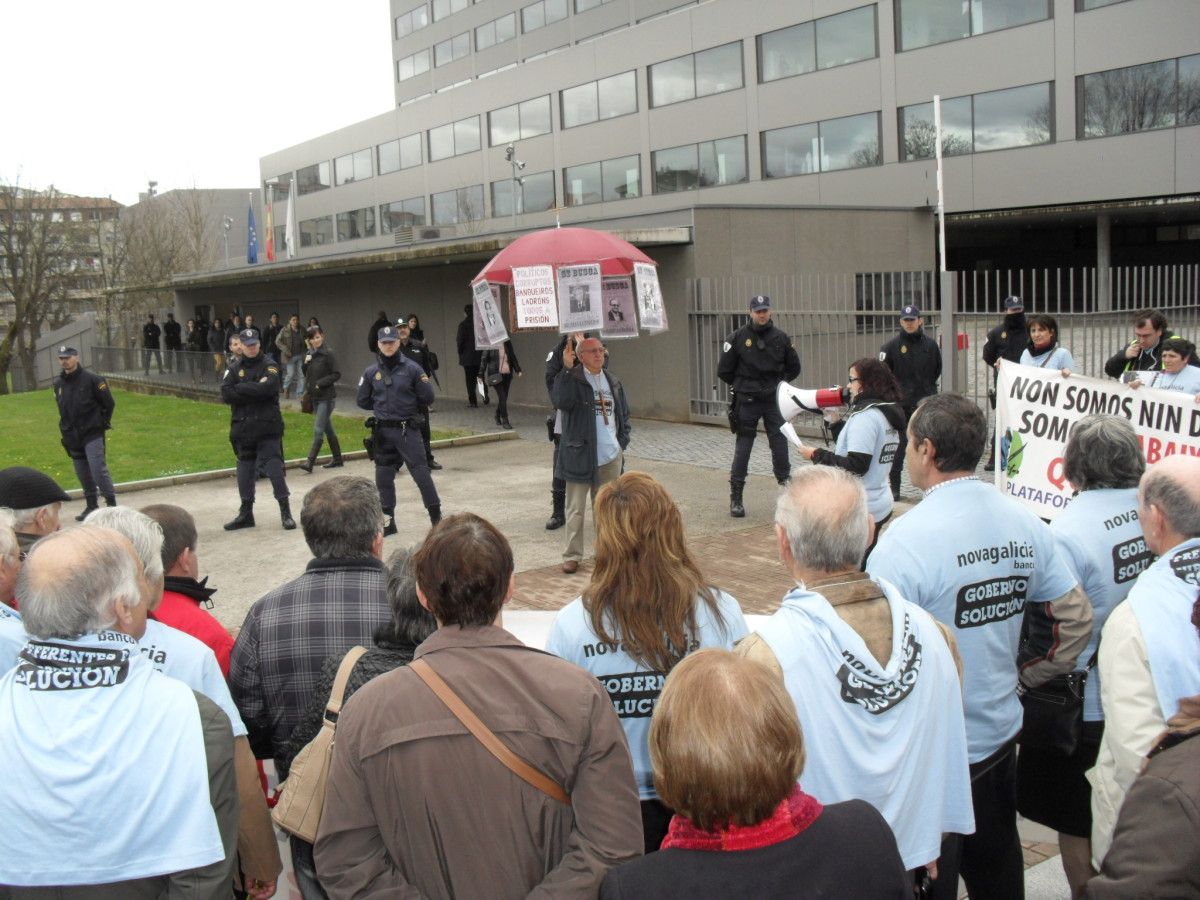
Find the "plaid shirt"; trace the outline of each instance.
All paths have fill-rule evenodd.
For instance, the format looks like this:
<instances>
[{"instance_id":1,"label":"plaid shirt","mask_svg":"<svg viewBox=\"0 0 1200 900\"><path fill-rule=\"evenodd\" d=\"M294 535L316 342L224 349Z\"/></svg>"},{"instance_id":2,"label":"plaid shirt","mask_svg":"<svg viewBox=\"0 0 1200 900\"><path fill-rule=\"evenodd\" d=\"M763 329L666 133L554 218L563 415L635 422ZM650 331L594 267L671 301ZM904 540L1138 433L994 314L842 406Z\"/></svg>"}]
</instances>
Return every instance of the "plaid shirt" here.
<instances>
[{"instance_id":1,"label":"plaid shirt","mask_svg":"<svg viewBox=\"0 0 1200 900\"><path fill-rule=\"evenodd\" d=\"M342 656L355 645L371 647L374 630L392 620L386 593L387 572L381 561L372 557L359 559L312 559L302 576L266 594L252 605L233 649L229 678L230 690L245 724L256 758L274 758L282 780L287 768L281 765L291 733L311 702L325 658L332 655Z\"/></svg>"}]
</instances>

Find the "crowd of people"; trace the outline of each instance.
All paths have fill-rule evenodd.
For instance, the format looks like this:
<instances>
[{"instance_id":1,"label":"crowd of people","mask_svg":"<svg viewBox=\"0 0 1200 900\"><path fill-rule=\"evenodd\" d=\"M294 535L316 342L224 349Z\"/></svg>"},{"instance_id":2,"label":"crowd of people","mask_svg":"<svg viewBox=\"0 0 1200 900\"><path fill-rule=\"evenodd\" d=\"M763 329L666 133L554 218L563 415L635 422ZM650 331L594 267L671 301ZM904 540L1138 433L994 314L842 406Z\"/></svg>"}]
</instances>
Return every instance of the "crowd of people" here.
<instances>
[{"instance_id":1,"label":"crowd of people","mask_svg":"<svg viewBox=\"0 0 1200 900\"><path fill-rule=\"evenodd\" d=\"M255 759L273 761L286 798L298 754L326 728L337 727L315 839L291 835L291 864L303 897L414 896L438 897L957 896L960 876L972 898L1024 896L1018 811L1058 831L1072 894L1085 897L1193 896L1200 892L1200 841L1194 816L1200 783L1200 458L1176 454L1147 469L1128 421L1094 414L1075 426L1065 453L1065 471L1078 496L1050 526L975 476L988 442L984 412L960 395L932 394L903 423L905 463L925 498L877 537L875 497L890 471L890 459L868 478L853 465L854 445L791 471L776 500L773 550L793 584L773 614L748 621L735 597L707 579L688 548L680 511L665 488L647 474L629 470L595 484L598 460L559 452L567 489L593 495L597 556L588 583L556 613L544 653L504 630L504 609L518 587L510 544L494 525L470 511L437 518L419 546L383 553L389 517L376 482L337 474L306 492L298 522L313 558L302 573L259 598L232 634L208 614L195 523L185 509L167 505L95 510L80 529L58 530L62 488L34 469L0 470L0 577L0 724L10 763L0 793L0 880L9 896L149 897L184 891L195 897L272 896L282 867ZM1086 673L1080 739L1069 754L1025 743L1023 697L1070 673ZM552 386L569 437L576 406L598 427L589 396L612 389L615 459L621 454L616 378L605 373L598 340L568 343ZM850 367L862 384L851 408L901 402L874 385L869 357ZM411 469L425 462L417 429L402 428L396 439ZM381 360L399 357L394 325L376 332ZM419 367L401 356L388 377L420 385ZM343 689L337 672L352 649L359 647Z\"/></svg>"}]
</instances>

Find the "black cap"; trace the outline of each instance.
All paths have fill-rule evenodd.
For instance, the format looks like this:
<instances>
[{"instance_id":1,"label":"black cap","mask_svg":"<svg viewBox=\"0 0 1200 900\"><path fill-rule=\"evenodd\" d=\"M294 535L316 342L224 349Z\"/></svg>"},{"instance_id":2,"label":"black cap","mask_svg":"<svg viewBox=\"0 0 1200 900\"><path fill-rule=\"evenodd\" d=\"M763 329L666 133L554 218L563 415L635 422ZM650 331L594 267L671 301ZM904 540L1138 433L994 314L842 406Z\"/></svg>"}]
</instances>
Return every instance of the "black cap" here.
<instances>
[{"instance_id":1,"label":"black cap","mask_svg":"<svg viewBox=\"0 0 1200 900\"><path fill-rule=\"evenodd\" d=\"M378 330L377 339L380 342L398 342L399 340L397 329L391 326L386 326Z\"/></svg>"},{"instance_id":2,"label":"black cap","mask_svg":"<svg viewBox=\"0 0 1200 900\"><path fill-rule=\"evenodd\" d=\"M260 335L256 328L248 328L240 331L238 335L240 341L243 345L247 344L256 345L260 343Z\"/></svg>"},{"instance_id":3,"label":"black cap","mask_svg":"<svg viewBox=\"0 0 1200 900\"><path fill-rule=\"evenodd\" d=\"M753 312L759 311L771 308L770 298L763 295L758 295L751 298L749 305L749 309Z\"/></svg>"},{"instance_id":4,"label":"black cap","mask_svg":"<svg viewBox=\"0 0 1200 900\"><path fill-rule=\"evenodd\" d=\"M910 304L903 307L900 313L900 319L918 319L922 316L919 307Z\"/></svg>"},{"instance_id":5,"label":"black cap","mask_svg":"<svg viewBox=\"0 0 1200 900\"><path fill-rule=\"evenodd\" d=\"M1011 295L1004 300L1004 307L1006 311L1023 310L1024 305L1022 300L1019 296Z\"/></svg>"},{"instance_id":6,"label":"black cap","mask_svg":"<svg viewBox=\"0 0 1200 900\"><path fill-rule=\"evenodd\" d=\"M18 510L31 509L57 502L67 502L71 499L51 477L35 469L22 466L17 466L0 470L0 505Z\"/></svg>"},{"instance_id":7,"label":"black cap","mask_svg":"<svg viewBox=\"0 0 1200 900\"><path fill-rule=\"evenodd\" d=\"M69 345L60 345L57 355L59 359L75 356L79 356L79 352L77 348Z\"/></svg>"}]
</instances>

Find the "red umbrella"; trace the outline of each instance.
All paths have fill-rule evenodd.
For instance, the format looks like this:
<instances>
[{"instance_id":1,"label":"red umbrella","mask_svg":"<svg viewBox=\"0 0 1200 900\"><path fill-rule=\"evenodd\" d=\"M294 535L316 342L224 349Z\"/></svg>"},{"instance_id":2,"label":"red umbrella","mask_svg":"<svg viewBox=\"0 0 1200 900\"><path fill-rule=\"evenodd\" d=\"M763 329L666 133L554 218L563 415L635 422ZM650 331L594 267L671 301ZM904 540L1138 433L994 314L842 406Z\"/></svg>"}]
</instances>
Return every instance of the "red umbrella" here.
<instances>
[{"instance_id":1,"label":"red umbrella","mask_svg":"<svg viewBox=\"0 0 1200 900\"><path fill-rule=\"evenodd\" d=\"M609 233L585 228L562 227L540 231L522 236L496 255L471 282L475 283L484 280L494 283L512 284L512 268L540 265L561 266L575 264L600 263L602 275L627 276L633 274L633 263L657 264L630 243Z\"/></svg>"}]
</instances>

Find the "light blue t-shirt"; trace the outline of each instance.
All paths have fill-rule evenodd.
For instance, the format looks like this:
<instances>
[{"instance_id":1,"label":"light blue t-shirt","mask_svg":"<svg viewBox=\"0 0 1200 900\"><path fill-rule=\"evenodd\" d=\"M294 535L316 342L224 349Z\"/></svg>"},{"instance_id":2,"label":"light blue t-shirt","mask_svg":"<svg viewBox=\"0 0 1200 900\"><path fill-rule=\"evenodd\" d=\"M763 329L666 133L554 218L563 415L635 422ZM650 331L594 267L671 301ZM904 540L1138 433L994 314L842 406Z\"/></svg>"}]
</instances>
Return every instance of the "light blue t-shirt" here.
<instances>
[{"instance_id":1,"label":"light blue t-shirt","mask_svg":"<svg viewBox=\"0 0 1200 900\"><path fill-rule=\"evenodd\" d=\"M648 748L650 719L665 681L664 673L650 670L633 660L620 645L602 643L595 634L581 598L577 598L557 613L547 643L548 651L583 668L595 676L606 689L626 734L640 796L643 800L656 798ZM715 621L705 603L697 599L695 609L697 632L687 652L709 647L729 649L749 632L739 604L733 597L722 591L716 591L718 609L724 621L724 629Z\"/></svg>"},{"instance_id":2,"label":"light blue t-shirt","mask_svg":"<svg viewBox=\"0 0 1200 900\"><path fill-rule=\"evenodd\" d=\"M1177 391L1194 395L1200 394L1200 368L1190 365L1185 365L1181 371L1173 374L1165 371L1138 372L1137 377L1144 386L1167 390Z\"/></svg>"},{"instance_id":3,"label":"light blue t-shirt","mask_svg":"<svg viewBox=\"0 0 1200 900\"><path fill-rule=\"evenodd\" d=\"M593 375L585 369L584 376L593 389L597 443L596 447L597 465L601 466L615 459L621 451L617 437L617 430L615 400L611 385L605 373L601 371L598 375Z\"/></svg>"},{"instance_id":4,"label":"light blue t-shirt","mask_svg":"<svg viewBox=\"0 0 1200 900\"><path fill-rule=\"evenodd\" d=\"M17 665L19 653L29 639L24 627L19 613L5 604L0 603L0 676Z\"/></svg>"},{"instance_id":5,"label":"light blue t-shirt","mask_svg":"<svg viewBox=\"0 0 1200 900\"><path fill-rule=\"evenodd\" d=\"M1050 529L1030 511L1000 493L995 487L973 478L943 483L927 493L925 498L884 532L866 564L872 578L889 580L908 599L954 630L963 663L964 702L969 761L975 764L996 752L1021 729L1023 711L1016 692L1018 680L1017 656L1025 603L1054 601L1068 592L1078 583L1057 551Z\"/></svg>"},{"instance_id":6,"label":"light blue t-shirt","mask_svg":"<svg viewBox=\"0 0 1200 900\"><path fill-rule=\"evenodd\" d=\"M1200 694L1200 635L1192 621L1193 607L1200 589L1200 538L1191 538L1163 553L1141 576L1129 593L1128 602L1142 632L1150 672L1163 718L1170 718L1178 711L1180 699Z\"/></svg>"},{"instance_id":7,"label":"light blue t-shirt","mask_svg":"<svg viewBox=\"0 0 1200 900\"><path fill-rule=\"evenodd\" d=\"M1074 367L1073 358L1069 350L1059 345L1050 350L1036 355L1032 354L1030 348L1023 350L1020 360L1021 365L1043 368L1054 371L1065 369L1073 371Z\"/></svg>"},{"instance_id":8,"label":"light blue t-shirt","mask_svg":"<svg viewBox=\"0 0 1200 900\"><path fill-rule=\"evenodd\" d=\"M850 453L865 453L871 455L871 464L861 479L867 496L868 510L878 524L892 512L893 500L888 479L895 453L900 452L899 434L878 408L870 407L851 414L839 433L834 453L844 456Z\"/></svg>"},{"instance_id":9,"label":"light blue t-shirt","mask_svg":"<svg viewBox=\"0 0 1200 900\"><path fill-rule=\"evenodd\" d=\"M1112 610L1126 597L1140 573L1155 559L1145 543L1137 512L1137 488L1088 490L1078 494L1050 526L1060 553L1088 597L1094 612L1093 632L1087 648L1078 658L1077 670L1084 670L1098 648L1102 628ZM1084 717L1085 721L1102 721L1099 667L1092 666L1085 688Z\"/></svg>"},{"instance_id":10,"label":"light blue t-shirt","mask_svg":"<svg viewBox=\"0 0 1200 900\"><path fill-rule=\"evenodd\" d=\"M213 652L208 646L191 635L153 619L146 621L146 630L139 643L141 651L155 669L186 684L212 701L229 717L235 737L245 736L247 732Z\"/></svg>"}]
</instances>

